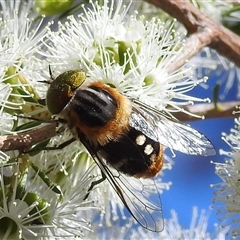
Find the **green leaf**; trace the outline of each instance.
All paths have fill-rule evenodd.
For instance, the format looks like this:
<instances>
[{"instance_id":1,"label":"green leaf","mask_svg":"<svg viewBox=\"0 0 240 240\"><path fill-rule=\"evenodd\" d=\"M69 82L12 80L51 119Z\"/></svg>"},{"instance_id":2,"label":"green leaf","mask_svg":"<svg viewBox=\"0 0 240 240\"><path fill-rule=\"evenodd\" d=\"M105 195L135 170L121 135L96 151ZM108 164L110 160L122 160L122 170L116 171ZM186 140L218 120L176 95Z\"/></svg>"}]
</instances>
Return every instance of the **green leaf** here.
<instances>
[{"instance_id":1,"label":"green leaf","mask_svg":"<svg viewBox=\"0 0 240 240\"><path fill-rule=\"evenodd\" d=\"M50 180L48 176L35 165L32 163L31 165L34 170L37 174L50 189L54 192L58 194L62 195L62 193L58 186Z\"/></svg>"},{"instance_id":2,"label":"green leaf","mask_svg":"<svg viewBox=\"0 0 240 240\"><path fill-rule=\"evenodd\" d=\"M64 12L59 16L59 20L60 20L67 17L71 15L73 15L77 12L82 9L82 8L85 3L89 3L89 1L87 0L82 0L84 1L80 1L82 2L76 5L71 8L70 8Z\"/></svg>"},{"instance_id":3,"label":"green leaf","mask_svg":"<svg viewBox=\"0 0 240 240\"><path fill-rule=\"evenodd\" d=\"M40 143L35 145L28 153L31 157L32 156L36 155L42 151L46 149L46 147L48 144L50 140L51 139L46 139L48 140L43 141Z\"/></svg>"},{"instance_id":4,"label":"green leaf","mask_svg":"<svg viewBox=\"0 0 240 240\"><path fill-rule=\"evenodd\" d=\"M46 15L48 16L60 14L67 11L72 5L74 1L75 0L35 0L35 6L38 13L42 15Z\"/></svg>"},{"instance_id":5,"label":"green leaf","mask_svg":"<svg viewBox=\"0 0 240 240\"><path fill-rule=\"evenodd\" d=\"M42 124L42 122L40 121L31 121L29 122L28 122L16 127L14 130L14 131L18 131L27 130L33 128Z\"/></svg>"},{"instance_id":6,"label":"green leaf","mask_svg":"<svg viewBox=\"0 0 240 240\"><path fill-rule=\"evenodd\" d=\"M235 16L240 15L240 4L236 5L230 9L224 12L223 11L222 18L222 24L230 30L237 34L238 35L240 35L240 23L239 18L234 17L235 14Z\"/></svg>"},{"instance_id":7,"label":"green leaf","mask_svg":"<svg viewBox=\"0 0 240 240\"><path fill-rule=\"evenodd\" d=\"M18 93L22 95L22 99L23 99L27 102L34 103L38 103L38 101L30 96L29 93L28 93L21 88L17 88L17 91L20 92Z\"/></svg>"}]
</instances>

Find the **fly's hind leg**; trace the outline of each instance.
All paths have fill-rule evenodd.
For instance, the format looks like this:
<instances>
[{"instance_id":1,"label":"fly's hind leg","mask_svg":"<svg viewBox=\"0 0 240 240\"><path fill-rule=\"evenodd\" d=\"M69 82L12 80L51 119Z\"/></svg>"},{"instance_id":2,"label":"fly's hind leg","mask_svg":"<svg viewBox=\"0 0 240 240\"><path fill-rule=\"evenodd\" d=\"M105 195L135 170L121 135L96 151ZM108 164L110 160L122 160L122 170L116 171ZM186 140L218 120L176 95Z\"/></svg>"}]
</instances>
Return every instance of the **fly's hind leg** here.
<instances>
[{"instance_id":1,"label":"fly's hind leg","mask_svg":"<svg viewBox=\"0 0 240 240\"><path fill-rule=\"evenodd\" d=\"M86 195L83 200L86 200L88 197L90 193L94 187L102 182L106 179L106 177L103 173L103 172L100 173L102 174L101 178L92 182L88 190Z\"/></svg>"}]
</instances>

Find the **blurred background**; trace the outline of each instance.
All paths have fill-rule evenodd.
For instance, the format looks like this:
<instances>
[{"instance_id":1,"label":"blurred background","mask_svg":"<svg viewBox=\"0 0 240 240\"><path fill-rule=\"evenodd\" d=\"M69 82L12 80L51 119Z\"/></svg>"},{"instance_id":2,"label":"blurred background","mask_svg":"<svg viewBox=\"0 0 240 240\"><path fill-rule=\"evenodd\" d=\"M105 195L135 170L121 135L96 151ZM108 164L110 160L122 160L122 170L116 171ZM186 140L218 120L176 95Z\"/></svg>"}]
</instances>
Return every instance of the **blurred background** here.
<instances>
[{"instance_id":1,"label":"blurred background","mask_svg":"<svg viewBox=\"0 0 240 240\"><path fill-rule=\"evenodd\" d=\"M164 171L163 182L171 181L172 185L169 191L164 191L161 196L164 216L168 220L171 216L170 211L174 209L177 212L179 224L188 229L192 218L192 214L193 206L197 206L199 216L202 209L206 210L209 215L208 232L213 233L215 229L214 224L219 223L215 208L211 210L213 194L215 190L210 187L211 184L218 183L222 181L215 173L215 165L210 162L224 162L226 156L219 155L219 149L223 149L227 151L231 151L230 147L221 139L223 132L230 133L230 128L234 128L234 118L223 118L221 119L208 119L197 121L188 122L191 126L204 134L214 145L217 152L216 156L206 157L196 157L187 155L180 153L175 153L178 155L173 159L174 163L172 170L168 170ZM220 79L226 82L220 85L220 95L224 92L227 79L222 79L222 76L218 76L217 71L210 74L208 84L210 88L206 89L199 86L192 90L192 95L203 97L210 97L216 84ZM239 84L236 77L233 85L223 100L226 101L232 101L236 100L238 84ZM223 73L227 73L225 71L223 68ZM171 156L170 152L167 156Z\"/></svg>"}]
</instances>

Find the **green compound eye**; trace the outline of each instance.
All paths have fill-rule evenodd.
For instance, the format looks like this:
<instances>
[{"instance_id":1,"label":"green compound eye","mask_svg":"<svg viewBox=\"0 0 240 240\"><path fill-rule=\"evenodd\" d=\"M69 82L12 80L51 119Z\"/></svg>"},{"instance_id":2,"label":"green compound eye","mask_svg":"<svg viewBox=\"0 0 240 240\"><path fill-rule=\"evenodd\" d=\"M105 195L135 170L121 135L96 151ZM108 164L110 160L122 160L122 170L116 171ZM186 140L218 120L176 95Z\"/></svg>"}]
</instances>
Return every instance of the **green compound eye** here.
<instances>
[{"instance_id":1,"label":"green compound eye","mask_svg":"<svg viewBox=\"0 0 240 240\"><path fill-rule=\"evenodd\" d=\"M82 85L86 78L86 74L84 71L78 70L71 70L63 73L51 81L50 86L47 92L46 99L46 104L48 108L48 109L52 114L56 114L60 113L67 104L68 104L74 93L77 88Z\"/></svg>"}]
</instances>

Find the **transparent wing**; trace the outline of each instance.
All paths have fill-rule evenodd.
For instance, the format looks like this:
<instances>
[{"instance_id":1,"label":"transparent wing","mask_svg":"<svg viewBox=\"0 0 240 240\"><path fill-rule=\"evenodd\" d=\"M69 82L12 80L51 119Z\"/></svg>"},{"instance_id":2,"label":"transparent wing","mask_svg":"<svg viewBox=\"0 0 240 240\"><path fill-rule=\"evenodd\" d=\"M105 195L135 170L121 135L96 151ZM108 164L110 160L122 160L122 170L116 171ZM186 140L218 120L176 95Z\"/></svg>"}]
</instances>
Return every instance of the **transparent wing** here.
<instances>
[{"instance_id":1,"label":"transparent wing","mask_svg":"<svg viewBox=\"0 0 240 240\"><path fill-rule=\"evenodd\" d=\"M194 155L210 156L217 154L211 142L202 134L188 125L184 124L180 122L175 119L168 117L161 112L146 105L137 100L132 99L133 109L129 124L136 129L143 132L146 135L156 141L158 141L165 146L170 148L187 154Z\"/></svg>"},{"instance_id":2,"label":"transparent wing","mask_svg":"<svg viewBox=\"0 0 240 240\"><path fill-rule=\"evenodd\" d=\"M160 196L156 185L154 179L142 179L131 177L121 173L112 167L108 166L105 159L98 150L98 147L94 145L85 137L80 137L81 141L87 149L113 188L129 212L135 219L142 226L150 231L159 232L163 230L163 220L161 202Z\"/></svg>"}]
</instances>

